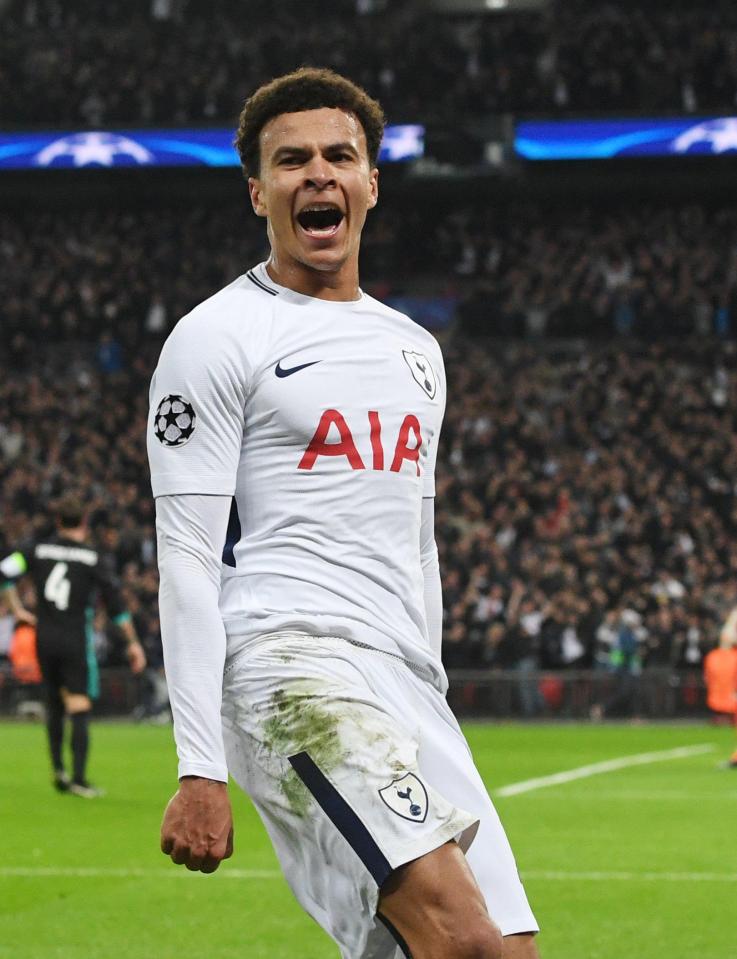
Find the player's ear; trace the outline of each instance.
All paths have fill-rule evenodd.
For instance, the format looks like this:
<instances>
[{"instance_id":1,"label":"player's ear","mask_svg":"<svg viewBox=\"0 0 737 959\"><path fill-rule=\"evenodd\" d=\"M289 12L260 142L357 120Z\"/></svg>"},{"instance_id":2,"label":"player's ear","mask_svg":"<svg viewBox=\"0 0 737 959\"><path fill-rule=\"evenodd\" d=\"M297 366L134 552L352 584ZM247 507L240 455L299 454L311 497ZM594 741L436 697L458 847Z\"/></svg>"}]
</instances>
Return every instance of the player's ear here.
<instances>
[{"instance_id":1,"label":"player's ear","mask_svg":"<svg viewBox=\"0 0 737 959\"><path fill-rule=\"evenodd\" d=\"M257 177L249 177L248 182L249 193L253 209L257 216L265 217L268 215L266 205L263 198L263 193L260 181Z\"/></svg>"},{"instance_id":2,"label":"player's ear","mask_svg":"<svg viewBox=\"0 0 737 959\"><path fill-rule=\"evenodd\" d=\"M378 185L379 171L377 168L373 168L370 172L369 177L369 184L368 209L375 207L378 201Z\"/></svg>"}]
</instances>

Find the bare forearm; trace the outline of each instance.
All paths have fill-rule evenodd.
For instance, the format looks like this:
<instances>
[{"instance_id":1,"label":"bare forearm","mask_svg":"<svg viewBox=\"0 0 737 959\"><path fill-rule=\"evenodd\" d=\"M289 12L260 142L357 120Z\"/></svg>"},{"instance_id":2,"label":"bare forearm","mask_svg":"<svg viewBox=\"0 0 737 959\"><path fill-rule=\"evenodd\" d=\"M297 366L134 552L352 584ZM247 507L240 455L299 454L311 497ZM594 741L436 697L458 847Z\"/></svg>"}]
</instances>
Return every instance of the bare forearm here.
<instances>
[{"instance_id":1,"label":"bare forearm","mask_svg":"<svg viewBox=\"0 0 737 959\"><path fill-rule=\"evenodd\" d=\"M127 618L118 623L126 643L126 653L131 669L135 675L142 673L146 666L146 656L143 648L138 638L132 619Z\"/></svg>"},{"instance_id":2,"label":"bare forearm","mask_svg":"<svg viewBox=\"0 0 737 959\"><path fill-rule=\"evenodd\" d=\"M138 637L132 619L127 619L118 624L127 646L138 642Z\"/></svg>"},{"instance_id":3,"label":"bare forearm","mask_svg":"<svg viewBox=\"0 0 737 959\"><path fill-rule=\"evenodd\" d=\"M6 601L11 612L16 615L24 610L24 608L19 596L17 589L14 585L7 585L3 594Z\"/></svg>"}]
</instances>

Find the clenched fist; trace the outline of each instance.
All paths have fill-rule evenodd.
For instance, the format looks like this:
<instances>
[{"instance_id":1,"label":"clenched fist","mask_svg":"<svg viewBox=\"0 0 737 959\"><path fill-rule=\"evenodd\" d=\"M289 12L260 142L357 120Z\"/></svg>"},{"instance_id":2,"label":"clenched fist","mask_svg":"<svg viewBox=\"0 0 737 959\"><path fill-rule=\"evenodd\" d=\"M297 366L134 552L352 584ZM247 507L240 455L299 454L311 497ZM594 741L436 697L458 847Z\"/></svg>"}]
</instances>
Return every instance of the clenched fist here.
<instances>
[{"instance_id":1,"label":"clenched fist","mask_svg":"<svg viewBox=\"0 0 737 959\"><path fill-rule=\"evenodd\" d=\"M179 789L168 803L163 818L161 833L161 849L164 854L169 855L174 863L185 865L189 870L211 873L217 869L221 861L230 857L233 851L233 837L232 814L226 783L197 777L182 777Z\"/></svg>"}]
</instances>

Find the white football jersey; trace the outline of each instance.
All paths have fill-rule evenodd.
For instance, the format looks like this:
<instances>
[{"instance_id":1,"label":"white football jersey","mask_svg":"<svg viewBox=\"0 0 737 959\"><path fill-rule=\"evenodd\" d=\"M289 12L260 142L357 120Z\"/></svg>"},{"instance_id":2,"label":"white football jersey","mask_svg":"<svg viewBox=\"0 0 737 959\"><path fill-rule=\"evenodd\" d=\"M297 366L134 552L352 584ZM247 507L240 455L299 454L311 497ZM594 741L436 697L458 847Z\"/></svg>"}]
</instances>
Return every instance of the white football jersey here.
<instances>
[{"instance_id":1,"label":"white football jersey","mask_svg":"<svg viewBox=\"0 0 737 959\"><path fill-rule=\"evenodd\" d=\"M407 317L364 294L357 301L335 302L306 296L274 284L262 263L195 308L178 323L165 344L151 384L148 447L154 497L193 493L233 496L223 558L220 609L227 635L227 654L230 659L256 637L282 630L341 637L407 659L444 692L447 682L439 658L431 651L425 618L419 544L422 497L434 496L434 466L446 395L442 356L435 338Z\"/></svg>"}]
</instances>

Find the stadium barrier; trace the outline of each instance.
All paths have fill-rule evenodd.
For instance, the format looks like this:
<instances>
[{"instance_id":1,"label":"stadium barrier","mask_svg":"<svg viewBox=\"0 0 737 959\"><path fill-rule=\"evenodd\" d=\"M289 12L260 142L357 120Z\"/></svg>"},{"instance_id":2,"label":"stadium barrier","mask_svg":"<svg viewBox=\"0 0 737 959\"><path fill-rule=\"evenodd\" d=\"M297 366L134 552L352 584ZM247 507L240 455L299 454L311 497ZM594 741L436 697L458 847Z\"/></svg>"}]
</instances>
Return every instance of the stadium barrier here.
<instances>
[{"instance_id":1,"label":"stadium barrier","mask_svg":"<svg viewBox=\"0 0 737 959\"><path fill-rule=\"evenodd\" d=\"M707 714L704 685L700 670L675 671L668 668L650 668L637 675L600 670L577 670L520 672L513 670L455 670L449 672L450 686L447 700L458 717L587 719L638 717L653 719L688 718L702 718Z\"/></svg>"},{"instance_id":2,"label":"stadium barrier","mask_svg":"<svg viewBox=\"0 0 737 959\"><path fill-rule=\"evenodd\" d=\"M447 699L459 718L514 718L580 720L594 718L640 717L648 719L704 718L707 714L704 685L700 670L673 671L667 668L650 668L636 676L600 670L580 670L519 672L512 670L454 670L449 672L450 686ZM144 701L147 677L134 677L126 668L101 669L101 694L94 711L99 716L116 717L130 716ZM7 669L0 667L0 715L33 718L41 714L36 704L43 702L42 687L18 684Z\"/></svg>"}]
</instances>

